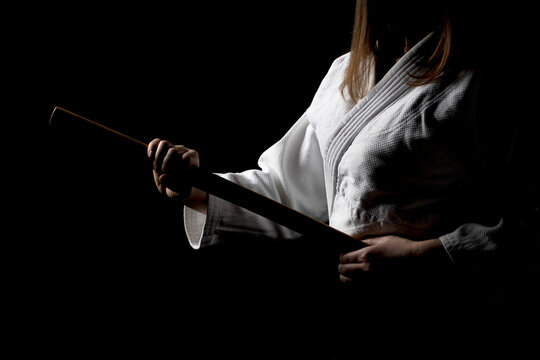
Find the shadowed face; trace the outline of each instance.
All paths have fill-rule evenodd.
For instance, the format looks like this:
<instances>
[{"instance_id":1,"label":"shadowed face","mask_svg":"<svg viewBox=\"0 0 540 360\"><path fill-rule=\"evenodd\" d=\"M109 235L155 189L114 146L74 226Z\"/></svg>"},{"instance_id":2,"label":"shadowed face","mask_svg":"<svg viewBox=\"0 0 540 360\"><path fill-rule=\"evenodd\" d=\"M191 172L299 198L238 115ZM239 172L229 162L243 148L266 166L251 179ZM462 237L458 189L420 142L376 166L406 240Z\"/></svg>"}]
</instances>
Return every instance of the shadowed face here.
<instances>
[{"instance_id":1,"label":"shadowed face","mask_svg":"<svg viewBox=\"0 0 540 360\"><path fill-rule=\"evenodd\" d=\"M376 52L382 51L394 53L398 54L410 47L430 32L435 30L445 12L445 1L412 0L408 1L382 0L366 0L371 43Z\"/></svg>"},{"instance_id":2,"label":"shadowed face","mask_svg":"<svg viewBox=\"0 0 540 360\"><path fill-rule=\"evenodd\" d=\"M414 0L405 1L387 0L367 0L367 4L369 21L376 29L396 29L424 27L434 24L444 13L444 10L447 6L444 0L440 1Z\"/></svg>"}]
</instances>

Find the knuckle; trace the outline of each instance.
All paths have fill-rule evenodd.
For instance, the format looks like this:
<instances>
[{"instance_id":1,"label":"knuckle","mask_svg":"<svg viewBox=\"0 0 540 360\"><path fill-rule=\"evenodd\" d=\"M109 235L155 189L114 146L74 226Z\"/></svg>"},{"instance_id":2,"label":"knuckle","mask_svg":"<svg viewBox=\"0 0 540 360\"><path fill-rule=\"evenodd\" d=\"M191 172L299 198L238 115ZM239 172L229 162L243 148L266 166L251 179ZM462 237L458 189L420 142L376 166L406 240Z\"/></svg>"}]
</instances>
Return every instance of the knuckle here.
<instances>
[{"instance_id":1,"label":"knuckle","mask_svg":"<svg viewBox=\"0 0 540 360\"><path fill-rule=\"evenodd\" d=\"M357 254L358 250L356 251L342 254L340 257L340 262L344 264L354 262L356 261Z\"/></svg>"},{"instance_id":2,"label":"knuckle","mask_svg":"<svg viewBox=\"0 0 540 360\"><path fill-rule=\"evenodd\" d=\"M188 151L190 149L188 149L183 145L175 145L174 147L175 149L178 154L182 154Z\"/></svg>"},{"instance_id":3,"label":"knuckle","mask_svg":"<svg viewBox=\"0 0 540 360\"><path fill-rule=\"evenodd\" d=\"M198 161L198 153L194 150L189 150L183 154L183 159L185 159L189 160L190 163L194 163L194 162Z\"/></svg>"},{"instance_id":4,"label":"knuckle","mask_svg":"<svg viewBox=\"0 0 540 360\"><path fill-rule=\"evenodd\" d=\"M361 262L366 262L368 259L368 253L366 252L359 252L357 255L357 261L363 263Z\"/></svg>"},{"instance_id":5,"label":"knuckle","mask_svg":"<svg viewBox=\"0 0 540 360\"><path fill-rule=\"evenodd\" d=\"M177 154L177 149L174 147L169 147L167 151L167 155L169 156L173 156Z\"/></svg>"},{"instance_id":6,"label":"knuckle","mask_svg":"<svg viewBox=\"0 0 540 360\"><path fill-rule=\"evenodd\" d=\"M165 140L160 140L158 146L159 147L163 149L163 148L167 148L170 147L171 143L169 141Z\"/></svg>"}]
</instances>

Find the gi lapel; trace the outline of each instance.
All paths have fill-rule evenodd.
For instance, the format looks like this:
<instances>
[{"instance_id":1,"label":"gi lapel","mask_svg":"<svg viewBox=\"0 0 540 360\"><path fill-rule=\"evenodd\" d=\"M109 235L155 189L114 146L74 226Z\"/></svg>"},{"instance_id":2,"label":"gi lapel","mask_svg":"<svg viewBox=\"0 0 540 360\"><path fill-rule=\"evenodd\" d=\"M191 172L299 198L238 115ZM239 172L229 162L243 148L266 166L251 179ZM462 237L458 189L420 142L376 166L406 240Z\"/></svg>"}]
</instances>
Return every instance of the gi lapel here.
<instances>
[{"instance_id":1,"label":"gi lapel","mask_svg":"<svg viewBox=\"0 0 540 360\"><path fill-rule=\"evenodd\" d=\"M338 126L329 137L328 147L325 153L325 172L330 214L333 210L333 199L338 185L336 181L339 163L343 155L364 127L390 105L411 90L410 80L412 75L418 75L423 69L417 64L425 55L425 49L434 37L433 33L427 36L403 56L373 88L367 95L363 98L343 117Z\"/></svg>"}]
</instances>

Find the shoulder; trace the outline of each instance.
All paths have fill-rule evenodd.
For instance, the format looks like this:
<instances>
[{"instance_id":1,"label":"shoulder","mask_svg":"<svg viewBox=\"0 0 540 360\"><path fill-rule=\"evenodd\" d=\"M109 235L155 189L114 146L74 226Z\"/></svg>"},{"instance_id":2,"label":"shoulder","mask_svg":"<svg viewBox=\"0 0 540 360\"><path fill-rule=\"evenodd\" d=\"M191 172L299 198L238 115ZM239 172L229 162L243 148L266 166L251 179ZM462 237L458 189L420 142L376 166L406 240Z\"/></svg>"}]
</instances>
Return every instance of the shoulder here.
<instances>
[{"instance_id":1,"label":"shoulder","mask_svg":"<svg viewBox=\"0 0 540 360\"><path fill-rule=\"evenodd\" d=\"M350 57L350 53L345 53L347 54L342 55L334 60L331 65L329 69L326 78L330 77L334 78L337 77L341 80L346 69L348 65Z\"/></svg>"},{"instance_id":2,"label":"shoulder","mask_svg":"<svg viewBox=\"0 0 540 360\"><path fill-rule=\"evenodd\" d=\"M349 61L350 54L347 53L335 59L334 59L327 72L320 84L316 94L315 93L314 101L318 101L322 98L324 98L330 93L333 97L336 93L340 93L340 88L343 81L345 71L348 65Z\"/></svg>"},{"instance_id":3,"label":"shoulder","mask_svg":"<svg viewBox=\"0 0 540 360\"><path fill-rule=\"evenodd\" d=\"M331 66L331 68L345 67L348 64L350 56L350 52L349 52L340 56L334 60Z\"/></svg>"}]
</instances>

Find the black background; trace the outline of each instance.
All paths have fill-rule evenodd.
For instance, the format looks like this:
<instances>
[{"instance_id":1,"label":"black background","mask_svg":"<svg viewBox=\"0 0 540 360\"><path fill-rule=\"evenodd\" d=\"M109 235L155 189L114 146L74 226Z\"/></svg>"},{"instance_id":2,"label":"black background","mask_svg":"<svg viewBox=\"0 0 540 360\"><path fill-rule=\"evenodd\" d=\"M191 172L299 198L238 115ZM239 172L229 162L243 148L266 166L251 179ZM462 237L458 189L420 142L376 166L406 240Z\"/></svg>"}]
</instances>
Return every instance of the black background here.
<instances>
[{"instance_id":1,"label":"black background","mask_svg":"<svg viewBox=\"0 0 540 360\"><path fill-rule=\"evenodd\" d=\"M235 301L256 302L264 293L245 300L226 282L207 279L209 262L187 244L180 211L157 194L144 148L58 113L52 127L47 126L53 106L62 106L146 142L157 137L198 149L203 165L216 172L242 170L255 167L258 155L281 137L307 107L332 61L348 51L353 20L354 1L276 1L243 3L135 4L117 5L77 2L77 6L51 3L27 9L13 9L14 22L4 31L12 48L14 64L6 69L7 76L14 79L11 121L15 121L19 132L7 134L14 143L6 153L23 170L9 176L15 184L6 191L16 200L11 210L16 231L9 237L19 248L7 275L16 280L15 334L33 335L22 348L64 355L88 353L134 354L174 349L175 353L186 356L206 339L235 338L224 336L239 319L209 310ZM492 53L490 68L503 74L500 85L514 103L528 97L514 91L531 79L524 70L532 63L530 49L534 48L533 26L518 20L528 10L515 7L512 12L490 9L479 11L478 25L490 36L479 46ZM229 341L229 351L234 354L241 340ZM499 302L509 295L496 295ZM244 317L241 326L251 324Z\"/></svg>"},{"instance_id":2,"label":"black background","mask_svg":"<svg viewBox=\"0 0 540 360\"><path fill-rule=\"evenodd\" d=\"M256 167L259 154L279 139L304 112L333 60L348 51L353 18L354 2L278 2L269 3L207 3L110 5L85 2L74 5L52 4L14 10L17 20L11 28L14 60L9 76L15 80L12 94L16 96L12 117L20 127L13 137L17 169L24 168L14 182L13 239L18 249L9 273L15 281L16 325L12 332L29 340L20 350L71 356L75 354L149 354L166 351L184 358L194 358L193 349L203 356L217 352L205 345L225 337L223 354L237 354L245 346L227 334L240 324L239 336L251 333L249 306L261 306L268 295L262 287L252 293L243 289L251 285L238 277L240 263L233 270L220 269L218 264L228 258L232 264L242 259L233 249L205 255L189 246L184 231L181 212L160 196L155 187L145 149L58 112L51 127L47 125L54 106L61 106L146 142L158 137L199 150L203 166L214 171L236 171ZM255 315L270 320L271 315Z\"/></svg>"}]
</instances>

